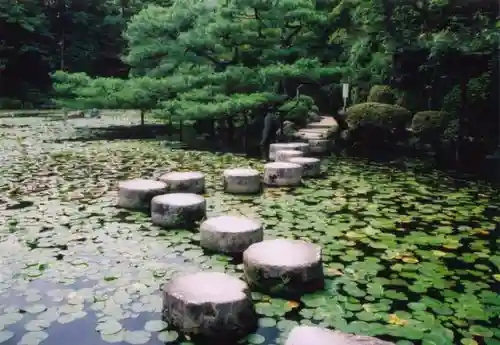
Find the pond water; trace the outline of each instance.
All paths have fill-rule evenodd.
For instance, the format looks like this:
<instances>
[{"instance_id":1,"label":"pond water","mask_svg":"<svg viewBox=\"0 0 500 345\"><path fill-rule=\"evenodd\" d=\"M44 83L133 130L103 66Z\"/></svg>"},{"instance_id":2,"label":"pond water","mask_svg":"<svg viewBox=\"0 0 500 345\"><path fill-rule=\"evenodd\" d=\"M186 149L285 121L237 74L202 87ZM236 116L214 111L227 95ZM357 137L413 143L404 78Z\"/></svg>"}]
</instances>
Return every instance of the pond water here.
<instances>
[{"instance_id":1,"label":"pond water","mask_svg":"<svg viewBox=\"0 0 500 345\"><path fill-rule=\"evenodd\" d=\"M176 273L203 270L215 270L242 277L242 265L235 258L202 252L197 234L182 229L166 231L152 225L147 215L115 209L117 180L155 176L166 170L196 170L206 173L208 216L227 214L254 217L265 223L265 238L297 238L321 244L327 281L324 291L286 299L274 298L254 291L253 295L260 318L258 330L240 344L281 344L291 328L299 324L315 324L342 331L375 336L403 345L500 344L500 313L499 192L486 185L451 179L437 172L423 173L351 159L324 159L325 177L305 180L303 187L292 189L266 189L261 195L246 197L226 195L222 190L221 172L226 168L244 166L262 169L262 162L238 156L169 149L157 141L55 142L51 139L72 136L75 126L92 120L62 122L39 119L0 119L0 344L34 345L71 343L75 345L134 344L160 344L187 345L192 343L162 322L160 286ZM126 119L104 118L98 123L103 126L131 122Z\"/></svg>"}]
</instances>

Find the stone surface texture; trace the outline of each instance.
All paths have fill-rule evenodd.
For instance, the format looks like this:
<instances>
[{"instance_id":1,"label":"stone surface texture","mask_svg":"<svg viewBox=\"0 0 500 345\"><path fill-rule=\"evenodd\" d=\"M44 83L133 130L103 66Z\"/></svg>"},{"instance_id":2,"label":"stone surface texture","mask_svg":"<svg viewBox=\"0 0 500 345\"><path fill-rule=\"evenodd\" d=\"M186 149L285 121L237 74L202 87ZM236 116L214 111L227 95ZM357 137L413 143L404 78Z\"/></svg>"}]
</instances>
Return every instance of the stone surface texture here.
<instances>
[{"instance_id":1,"label":"stone surface texture","mask_svg":"<svg viewBox=\"0 0 500 345\"><path fill-rule=\"evenodd\" d=\"M180 227L181 228L191 228L196 226L196 222L201 221L206 215L206 201L202 196L191 193L173 193L156 196L151 200L151 217L153 224L168 228Z\"/></svg>"},{"instance_id":2,"label":"stone surface texture","mask_svg":"<svg viewBox=\"0 0 500 345\"><path fill-rule=\"evenodd\" d=\"M285 345L361 345L395 345L394 343L367 336L357 335L335 331L324 328L312 326L297 326L292 329L285 342Z\"/></svg>"},{"instance_id":3,"label":"stone surface texture","mask_svg":"<svg viewBox=\"0 0 500 345\"><path fill-rule=\"evenodd\" d=\"M301 165L288 162L272 162L264 165L264 172L263 181L266 185L271 186L295 186L300 184L302 176L303 169Z\"/></svg>"},{"instance_id":4,"label":"stone surface texture","mask_svg":"<svg viewBox=\"0 0 500 345\"><path fill-rule=\"evenodd\" d=\"M263 291L276 292L291 292L312 291L323 288L324 284L324 277L321 256L321 248L314 244L299 240L279 239L265 241L251 245L243 254L244 271L247 282Z\"/></svg>"},{"instance_id":5,"label":"stone surface texture","mask_svg":"<svg viewBox=\"0 0 500 345\"><path fill-rule=\"evenodd\" d=\"M275 155L276 159L274 159L278 162L282 161L285 162L294 157L300 157L304 156L304 152L297 150L278 150Z\"/></svg>"},{"instance_id":6,"label":"stone surface texture","mask_svg":"<svg viewBox=\"0 0 500 345\"><path fill-rule=\"evenodd\" d=\"M290 143L274 143L270 145L269 152L269 156L270 160L275 160L276 158L276 152L282 150L296 150L304 152L304 156L305 155L310 152L309 151L309 145L308 143L300 142L294 142Z\"/></svg>"},{"instance_id":7,"label":"stone surface texture","mask_svg":"<svg viewBox=\"0 0 500 345\"><path fill-rule=\"evenodd\" d=\"M259 171L249 168L235 168L233 169L228 169L223 172L223 178L224 188L225 192L237 194L252 194L257 193L261 191L261 177Z\"/></svg>"},{"instance_id":8,"label":"stone surface texture","mask_svg":"<svg viewBox=\"0 0 500 345\"><path fill-rule=\"evenodd\" d=\"M303 168L303 173L301 174L305 177L315 177L320 175L321 173L321 160L317 158L311 157L293 157L288 160L288 162L296 164L300 164Z\"/></svg>"},{"instance_id":9,"label":"stone surface texture","mask_svg":"<svg viewBox=\"0 0 500 345\"><path fill-rule=\"evenodd\" d=\"M200 227L200 245L204 248L215 251L227 253L240 253L247 249L250 245L263 241L263 228L261 223L257 221L242 217L228 216L220 216L211 218L203 222Z\"/></svg>"},{"instance_id":10,"label":"stone surface texture","mask_svg":"<svg viewBox=\"0 0 500 345\"><path fill-rule=\"evenodd\" d=\"M161 175L159 178L159 180L166 183L169 192L176 193L191 193L200 194L204 192L205 186L205 177L203 173L199 172L171 172Z\"/></svg>"},{"instance_id":11,"label":"stone surface texture","mask_svg":"<svg viewBox=\"0 0 500 345\"><path fill-rule=\"evenodd\" d=\"M117 205L120 207L133 210L149 210L152 198L158 195L166 193L167 187L165 183L159 181L143 179L135 179L131 180L118 182L118 201Z\"/></svg>"},{"instance_id":12,"label":"stone surface texture","mask_svg":"<svg viewBox=\"0 0 500 345\"><path fill-rule=\"evenodd\" d=\"M244 336L256 329L257 318L248 285L243 281L224 273L214 272L199 272L176 277L163 287L163 312L165 320L183 333L208 337L217 337Z\"/></svg>"}]
</instances>

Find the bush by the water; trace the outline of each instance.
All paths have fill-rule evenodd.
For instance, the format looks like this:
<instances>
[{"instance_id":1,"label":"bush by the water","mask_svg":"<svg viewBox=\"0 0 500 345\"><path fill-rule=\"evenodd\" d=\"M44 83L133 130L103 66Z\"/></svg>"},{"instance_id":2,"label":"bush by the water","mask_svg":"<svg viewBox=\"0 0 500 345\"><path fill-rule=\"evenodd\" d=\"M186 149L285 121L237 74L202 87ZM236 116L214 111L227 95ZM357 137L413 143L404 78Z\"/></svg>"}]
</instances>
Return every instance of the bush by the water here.
<instances>
[{"instance_id":1,"label":"bush by the water","mask_svg":"<svg viewBox=\"0 0 500 345\"><path fill-rule=\"evenodd\" d=\"M439 138L444 132L447 128L449 124L452 119L452 115L448 112L435 110L430 110L428 111L423 111L416 113L413 117L411 127L413 134L420 138Z\"/></svg>"},{"instance_id":2,"label":"bush by the water","mask_svg":"<svg viewBox=\"0 0 500 345\"><path fill-rule=\"evenodd\" d=\"M367 102L354 105L347 109L347 122L350 128L353 129L361 127L377 127L390 130L404 129L410 122L412 118L411 112L400 106L374 102Z\"/></svg>"},{"instance_id":3,"label":"bush by the water","mask_svg":"<svg viewBox=\"0 0 500 345\"><path fill-rule=\"evenodd\" d=\"M370 89L367 100L369 102L376 102L388 104L394 104L396 101L396 96L393 89L389 86L385 85L375 85Z\"/></svg>"}]
</instances>

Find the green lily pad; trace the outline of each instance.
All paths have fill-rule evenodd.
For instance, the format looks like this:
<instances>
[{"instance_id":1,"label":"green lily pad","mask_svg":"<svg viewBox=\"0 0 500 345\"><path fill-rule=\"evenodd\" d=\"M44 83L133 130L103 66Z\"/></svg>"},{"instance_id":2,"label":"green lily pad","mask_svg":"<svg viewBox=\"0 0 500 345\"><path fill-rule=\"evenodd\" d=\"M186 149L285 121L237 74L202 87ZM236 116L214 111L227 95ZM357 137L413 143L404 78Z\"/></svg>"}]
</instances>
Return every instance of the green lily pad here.
<instances>
[{"instance_id":1,"label":"green lily pad","mask_svg":"<svg viewBox=\"0 0 500 345\"><path fill-rule=\"evenodd\" d=\"M260 345L258 344L263 344L265 341L266 340L264 336L257 334L251 334L246 338L249 344Z\"/></svg>"},{"instance_id":2,"label":"green lily pad","mask_svg":"<svg viewBox=\"0 0 500 345\"><path fill-rule=\"evenodd\" d=\"M169 325L165 322L161 320L149 320L151 321L147 321L144 327L145 331L150 332L158 332L163 330L167 328L168 326Z\"/></svg>"},{"instance_id":3,"label":"green lily pad","mask_svg":"<svg viewBox=\"0 0 500 345\"><path fill-rule=\"evenodd\" d=\"M179 337L179 336L178 332L174 331L165 331L158 333L158 340L162 342L162 343L175 342Z\"/></svg>"}]
</instances>

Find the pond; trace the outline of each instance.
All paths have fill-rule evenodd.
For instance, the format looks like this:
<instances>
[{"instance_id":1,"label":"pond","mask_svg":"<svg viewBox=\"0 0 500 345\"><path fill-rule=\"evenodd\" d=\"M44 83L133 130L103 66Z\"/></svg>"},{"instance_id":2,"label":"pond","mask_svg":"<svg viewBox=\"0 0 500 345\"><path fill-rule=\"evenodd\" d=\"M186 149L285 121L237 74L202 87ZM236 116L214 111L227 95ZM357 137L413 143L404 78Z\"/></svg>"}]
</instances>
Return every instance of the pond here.
<instances>
[{"instance_id":1,"label":"pond","mask_svg":"<svg viewBox=\"0 0 500 345\"><path fill-rule=\"evenodd\" d=\"M266 189L261 195L242 197L222 193L222 169L247 165L262 170L262 162L235 155L169 149L157 141L123 141L65 142L52 139L73 136L75 125L97 120L52 121L32 119L0 119L0 344L36 345L72 343L76 345L135 344L193 344L162 321L160 285L179 272L212 270L242 277L242 264L234 258L206 253L200 248L198 233L180 229L167 231L154 226L144 214L120 210L115 207L117 180L156 176L165 170L200 171L206 173L208 216L227 214L254 217L265 224L265 238L295 238L321 244L327 281L324 291L288 299L275 298L256 292L253 296L260 318L258 331L240 344L281 344L292 327L299 324L315 324L342 331L375 336L402 345L500 344L500 312L499 193L487 185L451 179L437 172L424 173L351 159L324 158L325 177L305 180L303 187L292 189ZM98 121L103 126L131 121L110 117Z\"/></svg>"}]
</instances>

